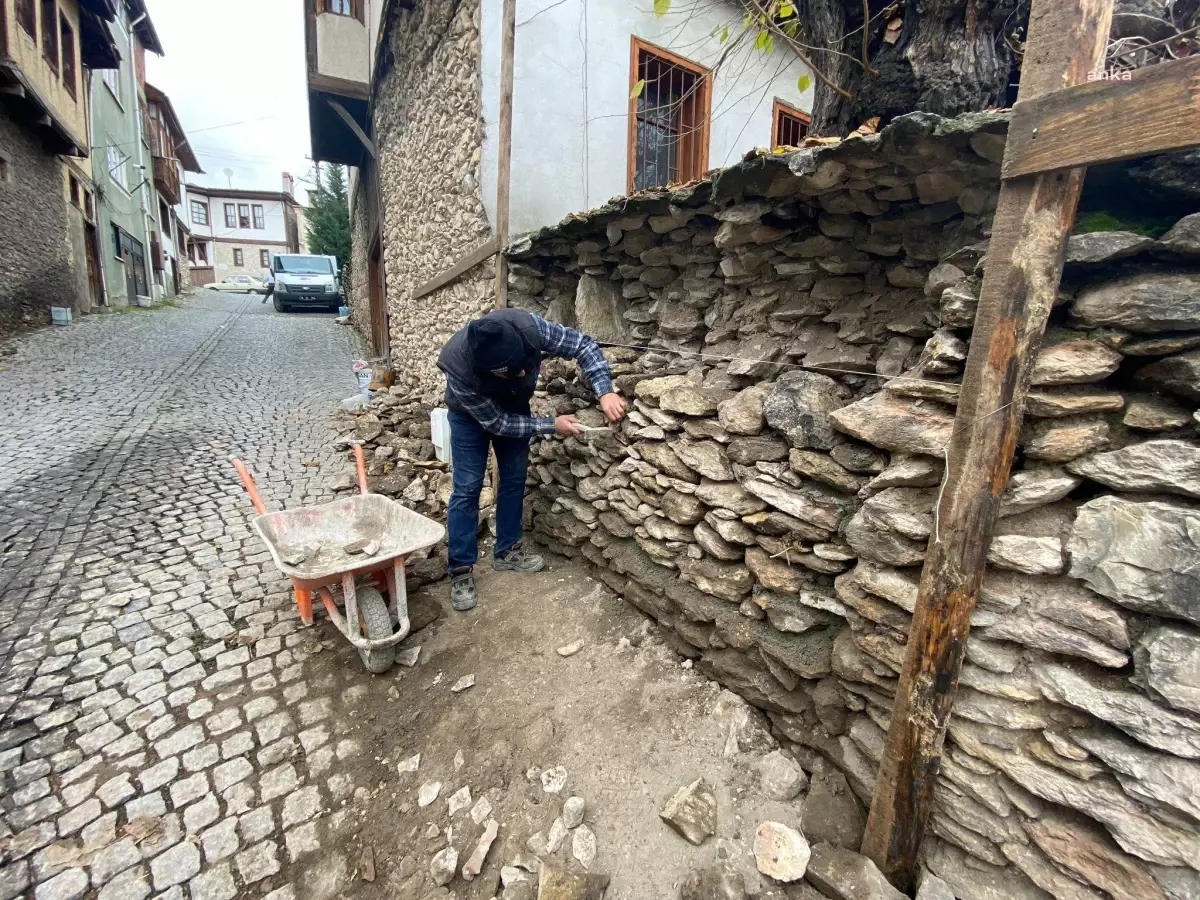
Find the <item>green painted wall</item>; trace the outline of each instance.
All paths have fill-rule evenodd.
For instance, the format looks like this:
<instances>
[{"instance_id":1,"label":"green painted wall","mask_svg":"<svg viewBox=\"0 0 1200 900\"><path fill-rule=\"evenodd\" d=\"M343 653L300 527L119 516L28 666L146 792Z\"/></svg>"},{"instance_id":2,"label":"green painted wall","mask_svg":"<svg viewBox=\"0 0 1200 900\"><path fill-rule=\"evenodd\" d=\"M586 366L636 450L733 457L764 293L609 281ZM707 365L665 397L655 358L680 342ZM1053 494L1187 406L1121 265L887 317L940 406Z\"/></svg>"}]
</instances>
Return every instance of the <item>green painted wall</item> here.
<instances>
[{"instance_id":1,"label":"green painted wall","mask_svg":"<svg viewBox=\"0 0 1200 900\"><path fill-rule=\"evenodd\" d=\"M136 79L134 58L138 48L132 47L128 27L129 17L124 5L120 2L118 20L109 24L122 58L121 68L108 71L107 80L101 71L92 72L90 88L92 116L92 143L93 176L98 195L97 211L102 250L101 257L109 305L129 305L134 302L127 289L126 266L117 254L114 238L114 224L122 228L141 244L144 260L144 290L146 296L155 297L148 216L157 217L157 196L153 184L153 171L149 148L142 135L140 104L141 91ZM124 187L119 176L124 171Z\"/></svg>"}]
</instances>

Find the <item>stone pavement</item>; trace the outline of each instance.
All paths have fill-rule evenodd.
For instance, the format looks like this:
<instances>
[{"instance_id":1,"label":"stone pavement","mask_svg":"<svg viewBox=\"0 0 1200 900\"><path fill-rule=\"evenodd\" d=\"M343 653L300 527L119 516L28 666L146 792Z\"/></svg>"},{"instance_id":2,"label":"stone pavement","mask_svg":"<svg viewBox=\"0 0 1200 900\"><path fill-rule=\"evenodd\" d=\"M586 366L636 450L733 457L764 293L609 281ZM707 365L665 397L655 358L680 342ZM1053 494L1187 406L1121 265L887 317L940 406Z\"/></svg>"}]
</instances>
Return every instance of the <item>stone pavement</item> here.
<instances>
[{"instance_id":1,"label":"stone pavement","mask_svg":"<svg viewBox=\"0 0 1200 900\"><path fill-rule=\"evenodd\" d=\"M355 390L349 363L361 352L354 333L322 316L281 316L254 298L201 292L182 307L87 318L69 329L40 331L15 341L16 355L0 356L0 704L0 898L225 900L240 893L281 900L306 893L292 886L304 858L336 821L328 809L354 789L336 765L358 749L334 727L334 698L347 699L336 678L323 678L316 693L307 685L313 639L301 632L288 589L248 524L252 509L227 459L240 455L255 474L268 504L291 506L330 499L323 482L346 465L331 451L330 404Z\"/></svg>"}]
</instances>

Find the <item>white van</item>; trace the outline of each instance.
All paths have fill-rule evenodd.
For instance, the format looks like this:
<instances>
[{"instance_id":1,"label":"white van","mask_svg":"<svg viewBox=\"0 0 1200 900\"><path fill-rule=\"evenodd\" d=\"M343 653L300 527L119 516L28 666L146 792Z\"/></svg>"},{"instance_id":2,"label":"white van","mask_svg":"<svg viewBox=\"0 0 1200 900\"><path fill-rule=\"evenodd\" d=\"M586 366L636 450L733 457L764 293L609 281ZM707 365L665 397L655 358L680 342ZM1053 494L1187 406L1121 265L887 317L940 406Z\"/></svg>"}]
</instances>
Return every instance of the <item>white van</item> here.
<instances>
[{"instance_id":1,"label":"white van","mask_svg":"<svg viewBox=\"0 0 1200 900\"><path fill-rule=\"evenodd\" d=\"M342 302L342 290L336 258L332 256L300 254L279 254L272 257L271 272L274 277L273 303L278 312L286 312L293 308L305 307L309 308L316 307L337 311Z\"/></svg>"}]
</instances>

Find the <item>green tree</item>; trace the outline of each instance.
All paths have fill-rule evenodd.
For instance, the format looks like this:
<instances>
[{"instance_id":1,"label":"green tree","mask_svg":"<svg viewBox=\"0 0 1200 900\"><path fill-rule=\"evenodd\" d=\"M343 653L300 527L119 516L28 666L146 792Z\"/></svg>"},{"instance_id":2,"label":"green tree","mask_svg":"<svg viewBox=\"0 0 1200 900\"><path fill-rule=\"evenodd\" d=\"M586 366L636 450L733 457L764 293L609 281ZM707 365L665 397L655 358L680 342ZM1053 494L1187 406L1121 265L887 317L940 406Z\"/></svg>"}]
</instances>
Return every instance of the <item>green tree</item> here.
<instances>
[{"instance_id":1,"label":"green tree","mask_svg":"<svg viewBox=\"0 0 1200 900\"><path fill-rule=\"evenodd\" d=\"M325 168L323 179L318 172L315 190L310 191L307 244L309 253L336 256L344 284L348 283L351 249L351 233L348 208L345 169L339 165L330 165Z\"/></svg>"}]
</instances>

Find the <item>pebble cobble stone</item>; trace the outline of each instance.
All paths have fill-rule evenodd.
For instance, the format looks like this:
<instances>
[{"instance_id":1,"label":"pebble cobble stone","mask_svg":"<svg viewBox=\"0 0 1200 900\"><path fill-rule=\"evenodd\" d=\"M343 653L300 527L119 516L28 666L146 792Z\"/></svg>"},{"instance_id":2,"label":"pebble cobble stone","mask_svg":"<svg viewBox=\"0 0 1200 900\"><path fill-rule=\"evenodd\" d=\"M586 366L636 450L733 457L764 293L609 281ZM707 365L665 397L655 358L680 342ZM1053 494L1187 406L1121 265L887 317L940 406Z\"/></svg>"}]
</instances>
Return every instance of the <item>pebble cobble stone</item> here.
<instances>
[{"instance_id":1,"label":"pebble cobble stone","mask_svg":"<svg viewBox=\"0 0 1200 900\"><path fill-rule=\"evenodd\" d=\"M244 458L270 507L293 507L332 500L328 479L347 465L330 447L332 405L355 390L350 363L363 352L355 334L324 317L281 315L252 298L228 297L201 290L178 308L85 318L70 328L35 331L9 343L0 376L0 417L6 425L0 452L0 691L0 834L8 839L0 875L0 898L138 900L149 895L227 900L243 886L271 877L271 897L291 898L308 862L282 852L287 829L301 822L320 823L330 792L300 745L288 702L340 694L361 672L334 673L311 698L303 682L307 660L290 591L249 525L253 510L227 460ZM50 844L65 839L82 841L91 851L63 867ZM314 705L304 724L337 731L333 704ZM294 851L313 843L296 835L289 842Z\"/></svg>"}]
</instances>

